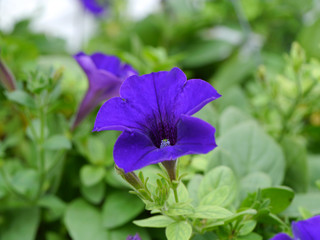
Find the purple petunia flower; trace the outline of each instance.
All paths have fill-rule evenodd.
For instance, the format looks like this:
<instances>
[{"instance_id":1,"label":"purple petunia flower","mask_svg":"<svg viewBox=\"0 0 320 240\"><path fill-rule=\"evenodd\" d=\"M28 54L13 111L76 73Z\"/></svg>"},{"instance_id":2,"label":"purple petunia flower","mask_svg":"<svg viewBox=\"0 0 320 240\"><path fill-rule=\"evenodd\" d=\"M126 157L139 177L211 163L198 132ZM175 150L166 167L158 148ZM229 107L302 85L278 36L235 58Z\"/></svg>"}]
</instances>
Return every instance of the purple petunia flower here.
<instances>
[{"instance_id":1,"label":"purple petunia flower","mask_svg":"<svg viewBox=\"0 0 320 240\"><path fill-rule=\"evenodd\" d=\"M103 5L101 2L102 1L94 0L80 0L80 1L86 10L97 16L101 16L105 11L108 5L106 0Z\"/></svg>"},{"instance_id":2,"label":"purple petunia flower","mask_svg":"<svg viewBox=\"0 0 320 240\"><path fill-rule=\"evenodd\" d=\"M320 214L319 216L315 216L309 219L301 221L293 222L292 221L291 227L292 225L292 230L294 237L292 238L288 235L284 233L280 233L273 237L271 240L315 240L320 239Z\"/></svg>"},{"instance_id":3,"label":"purple petunia flower","mask_svg":"<svg viewBox=\"0 0 320 240\"><path fill-rule=\"evenodd\" d=\"M139 235L139 234L134 235L136 236L128 236L126 240L141 240L140 236Z\"/></svg>"},{"instance_id":4,"label":"purple petunia flower","mask_svg":"<svg viewBox=\"0 0 320 240\"><path fill-rule=\"evenodd\" d=\"M124 131L117 140L114 149L114 159L117 166L121 168L127 173L141 168L148 165L170 160L174 160L182 156L190 154L206 153L214 149L216 146L214 135L216 130L209 124L200 119L190 116L198 111L205 105L221 96L210 84L202 80L198 79L187 80L185 74L178 68L173 68L170 72L165 71L153 73L141 76L133 76L124 81L120 89L120 97L115 97L104 103L98 113L93 131L112 130Z\"/></svg>"},{"instance_id":5,"label":"purple petunia flower","mask_svg":"<svg viewBox=\"0 0 320 240\"><path fill-rule=\"evenodd\" d=\"M74 56L75 59L82 68L86 74L89 82L89 86L87 91L80 105L72 128L74 129L101 101L105 101L112 97L119 96L119 89L124 80L128 77L137 74L137 71L127 64L122 64L118 58L114 56L110 56L100 53L96 53L89 56L81 52Z\"/></svg>"}]
</instances>

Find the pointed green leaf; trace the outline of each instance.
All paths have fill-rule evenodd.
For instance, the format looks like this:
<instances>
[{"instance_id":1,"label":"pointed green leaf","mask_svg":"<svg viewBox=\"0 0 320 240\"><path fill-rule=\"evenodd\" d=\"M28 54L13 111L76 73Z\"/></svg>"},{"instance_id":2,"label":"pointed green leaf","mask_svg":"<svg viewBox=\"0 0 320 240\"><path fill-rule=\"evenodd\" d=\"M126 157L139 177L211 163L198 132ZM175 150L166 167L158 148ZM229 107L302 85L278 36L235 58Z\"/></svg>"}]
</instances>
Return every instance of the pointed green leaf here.
<instances>
[{"instance_id":1,"label":"pointed green leaf","mask_svg":"<svg viewBox=\"0 0 320 240\"><path fill-rule=\"evenodd\" d=\"M231 169L225 166L220 166L213 169L205 175L200 184L199 189L198 195L199 199L205 199L207 199L202 203L206 205L210 204L211 205L217 205L218 202L222 206L226 206L230 204L234 199L236 195L237 188L236 186L236 182L235 178ZM211 197L213 196L219 198L217 201ZM207 195L212 196L210 197L205 198ZM212 202L209 201L212 200Z\"/></svg>"},{"instance_id":2,"label":"pointed green leaf","mask_svg":"<svg viewBox=\"0 0 320 240\"><path fill-rule=\"evenodd\" d=\"M48 150L53 150L70 149L71 147L71 142L63 135L56 135L52 136L45 141L43 147Z\"/></svg>"},{"instance_id":3,"label":"pointed green leaf","mask_svg":"<svg viewBox=\"0 0 320 240\"><path fill-rule=\"evenodd\" d=\"M116 191L118 192L113 192L109 195L107 197L104 203L102 211L103 222L103 226L107 228L113 228L121 226L133 219L144 210L144 205L142 201L135 195L130 194L126 192Z\"/></svg>"},{"instance_id":4,"label":"pointed green leaf","mask_svg":"<svg viewBox=\"0 0 320 240\"><path fill-rule=\"evenodd\" d=\"M191 236L192 232L192 228L190 224L188 222L182 221L180 222L175 222L169 225L166 229L166 236L168 240L189 240Z\"/></svg>"},{"instance_id":5,"label":"pointed green leaf","mask_svg":"<svg viewBox=\"0 0 320 240\"><path fill-rule=\"evenodd\" d=\"M108 232L102 225L102 220L100 212L98 210L81 199L78 199L74 201L67 207L64 219L65 225L67 229L69 234L73 240L86 240L90 239L99 240L104 240L108 239Z\"/></svg>"},{"instance_id":6,"label":"pointed green leaf","mask_svg":"<svg viewBox=\"0 0 320 240\"><path fill-rule=\"evenodd\" d=\"M195 209L195 213L192 216L192 218L215 219L223 219L229 217L233 215L230 211L224 208L217 206L207 205L203 205L205 206L200 206Z\"/></svg>"},{"instance_id":7,"label":"pointed green leaf","mask_svg":"<svg viewBox=\"0 0 320 240\"><path fill-rule=\"evenodd\" d=\"M31 108L35 108L36 106L35 101L31 95L26 92L25 92L21 90L16 90L12 92L6 92L6 95L8 99L15 102L27 107Z\"/></svg>"},{"instance_id":8,"label":"pointed green leaf","mask_svg":"<svg viewBox=\"0 0 320 240\"><path fill-rule=\"evenodd\" d=\"M105 174L105 170L103 167L90 165L86 165L82 167L80 171L80 178L82 183L86 186L92 186L96 184L102 180Z\"/></svg>"},{"instance_id":9,"label":"pointed green leaf","mask_svg":"<svg viewBox=\"0 0 320 240\"><path fill-rule=\"evenodd\" d=\"M132 222L138 226L143 227L162 228L166 227L174 222L175 221L171 218L166 216L158 215L160 216L155 216L145 219L133 221L135 222Z\"/></svg>"}]
</instances>

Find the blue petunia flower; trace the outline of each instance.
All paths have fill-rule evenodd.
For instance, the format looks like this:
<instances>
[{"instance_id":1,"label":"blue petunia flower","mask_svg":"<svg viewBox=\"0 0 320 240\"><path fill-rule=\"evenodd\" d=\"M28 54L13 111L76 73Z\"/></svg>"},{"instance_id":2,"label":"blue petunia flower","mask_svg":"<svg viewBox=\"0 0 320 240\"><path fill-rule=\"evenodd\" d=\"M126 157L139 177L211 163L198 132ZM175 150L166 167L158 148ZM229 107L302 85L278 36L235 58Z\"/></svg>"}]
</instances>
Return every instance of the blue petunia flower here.
<instances>
[{"instance_id":1,"label":"blue petunia flower","mask_svg":"<svg viewBox=\"0 0 320 240\"><path fill-rule=\"evenodd\" d=\"M109 100L100 108L95 123L93 131L112 130L118 130L123 132L116 141L114 149L114 159L117 166L121 168L127 173L141 168L145 166L169 160L173 160L185 155L192 154L207 153L212 150L217 146L214 139L215 129L211 125L200 119L191 116L208 103L222 96L208 83L199 79L194 79L188 80L183 72L178 68L174 68L170 71L165 71L153 73L141 76L132 76L125 80L120 89L120 97L116 97Z\"/></svg>"},{"instance_id":2,"label":"blue petunia flower","mask_svg":"<svg viewBox=\"0 0 320 240\"><path fill-rule=\"evenodd\" d=\"M294 236L293 238L288 235L284 233L280 233L273 237L271 240L316 240L320 239L320 214L319 216L315 216L309 219L295 222L292 222L291 227L292 225L292 231Z\"/></svg>"},{"instance_id":3,"label":"blue petunia flower","mask_svg":"<svg viewBox=\"0 0 320 240\"><path fill-rule=\"evenodd\" d=\"M139 235L139 234L134 235L136 236L128 236L126 240L141 240L140 236Z\"/></svg>"},{"instance_id":4,"label":"blue petunia flower","mask_svg":"<svg viewBox=\"0 0 320 240\"><path fill-rule=\"evenodd\" d=\"M80 1L85 9L93 14L97 16L100 16L105 13L106 9L108 5L107 1L102 2L97 0L80 0Z\"/></svg>"},{"instance_id":5,"label":"blue petunia flower","mask_svg":"<svg viewBox=\"0 0 320 240\"><path fill-rule=\"evenodd\" d=\"M119 96L119 90L121 85L126 78L133 75L138 74L136 70L131 67L130 65L121 63L120 59L114 56L110 56L100 53L95 53L90 56L80 52L74 56L75 59L82 68L86 74L89 82L89 86L87 91L81 103L79 108L72 128L74 129L100 102L104 101L116 96Z\"/></svg>"}]
</instances>

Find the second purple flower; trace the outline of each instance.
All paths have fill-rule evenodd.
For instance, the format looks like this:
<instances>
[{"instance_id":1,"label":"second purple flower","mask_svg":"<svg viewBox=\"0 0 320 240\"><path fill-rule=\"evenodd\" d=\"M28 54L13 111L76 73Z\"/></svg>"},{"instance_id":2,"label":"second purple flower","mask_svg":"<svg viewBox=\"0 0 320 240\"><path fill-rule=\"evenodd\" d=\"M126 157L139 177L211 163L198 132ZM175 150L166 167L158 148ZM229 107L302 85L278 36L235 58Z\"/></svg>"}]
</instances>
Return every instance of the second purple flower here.
<instances>
[{"instance_id":1,"label":"second purple flower","mask_svg":"<svg viewBox=\"0 0 320 240\"><path fill-rule=\"evenodd\" d=\"M214 135L215 131L214 127L200 119L191 116L207 104L221 96L209 83L199 79L194 79L188 80L183 72L178 68L173 68L170 72L165 71L148 74L141 76L133 76L128 78L122 85L120 89L120 97L113 98L106 102L101 108L98 113L93 131L112 130L116 130L123 131L116 142L114 149L114 159L117 166L121 168L127 173L141 168L148 165L170 160L174 160L184 155L193 154L207 153L216 147L215 139Z\"/></svg>"},{"instance_id":2,"label":"second purple flower","mask_svg":"<svg viewBox=\"0 0 320 240\"><path fill-rule=\"evenodd\" d=\"M116 96L119 96L119 89L124 80L130 76L138 74L136 70L131 67L130 65L121 63L120 59L114 56L111 56L100 53L95 53L90 56L80 52L74 56L75 59L82 68L86 74L88 79L89 85L88 89L80 105L72 127L73 129L101 102L109 99Z\"/></svg>"}]
</instances>

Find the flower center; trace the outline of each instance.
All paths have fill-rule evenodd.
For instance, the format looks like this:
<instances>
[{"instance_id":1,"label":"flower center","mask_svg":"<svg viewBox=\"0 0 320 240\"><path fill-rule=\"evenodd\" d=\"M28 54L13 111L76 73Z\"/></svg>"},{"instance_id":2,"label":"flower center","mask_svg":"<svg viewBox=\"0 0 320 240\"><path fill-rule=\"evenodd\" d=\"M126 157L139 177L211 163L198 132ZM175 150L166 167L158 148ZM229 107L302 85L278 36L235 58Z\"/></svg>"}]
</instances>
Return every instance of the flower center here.
<instances>
[{"instance_id":1,"label":"flower center","mask_svg":"<svg viewBox=\"0 0 320 240\"><path fill-rule=\"evenodd\" d=\"M154 145L158 148L163 148L171 145L171 146L175 144L177 140L177 134L175 118L172 115L171 118L166 115L165 114L165 119L162 114L162 118L154 116L151 118L149 118L148 124L148 128L149 132L148 133Z\"/></svg>"},{"instance_id":2,"label":"flower center","mask_svg":"<svg viewBox=\"0 0 320 240\"><path fill-rule=\"evenodd\" d=\"M160 148L162 148L166 147L170 145L170 143L169 139L162 139L161 141Z\"/></svg>"}]
</instances>

